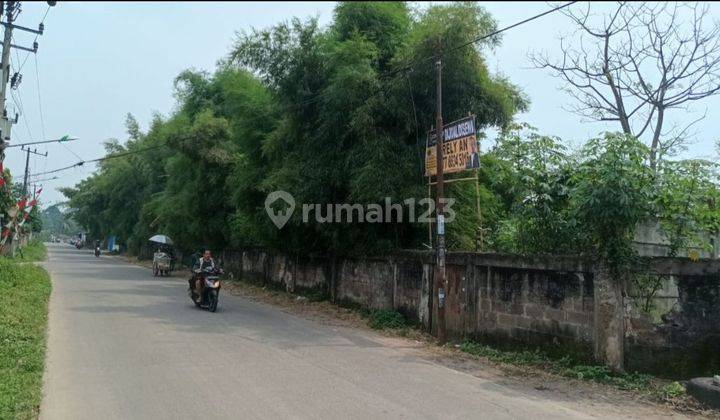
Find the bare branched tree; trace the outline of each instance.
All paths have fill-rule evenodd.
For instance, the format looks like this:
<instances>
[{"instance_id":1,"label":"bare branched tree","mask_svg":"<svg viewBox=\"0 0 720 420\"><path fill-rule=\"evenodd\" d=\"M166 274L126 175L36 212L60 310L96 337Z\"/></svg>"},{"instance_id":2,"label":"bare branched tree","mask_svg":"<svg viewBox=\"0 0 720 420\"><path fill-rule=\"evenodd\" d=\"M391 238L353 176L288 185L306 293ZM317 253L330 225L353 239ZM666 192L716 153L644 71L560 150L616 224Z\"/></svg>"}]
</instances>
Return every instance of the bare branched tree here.
<instances>
[{"instance_id":1,"label":"bare branched tree","mask_svg":"<svg viewBox=\"0 0 720 420\"><path fill-rule=\"evenodd\" d=\"M588 3L582 10L570 8L562 11L576 26L570 37L560 38L561 60L553 60L546 54L533 54L530 58L537 67L548 69L567 83L565 90L577 101L570 111L595 121L617 121L623 132L647 141L650 148L649 161L654 170L663 156L679 147L691 137L693 127L704 115L683 124L668 124L668 112L679 109L689 112L689 106L694 102L720 93L720 27L717 22L708 22L709 5L705 3L631 3L619 2L608 12L596 14L591 10L598 5Z\"/></svg>"}]
</instances>

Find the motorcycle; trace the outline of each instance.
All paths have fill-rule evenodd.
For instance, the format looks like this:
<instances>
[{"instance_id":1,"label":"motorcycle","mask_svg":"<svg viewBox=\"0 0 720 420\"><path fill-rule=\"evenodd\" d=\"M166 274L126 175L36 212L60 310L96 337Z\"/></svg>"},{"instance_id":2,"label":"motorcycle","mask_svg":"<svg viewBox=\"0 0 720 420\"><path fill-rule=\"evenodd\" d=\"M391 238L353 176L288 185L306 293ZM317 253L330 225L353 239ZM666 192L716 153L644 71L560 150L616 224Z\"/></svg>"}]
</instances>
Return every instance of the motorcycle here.
<instances>
[{"instance_id":1,"label":"motorcycle","mask_svg":"<svg viewBox=\"0 0 720 420\"><path fill-rule=\"evenodd\" d=\"M217 309L219 293L221 286L220 278L221 270L210 267L207 267L203 270L198 269L194 271L194 275L191 281L189 292L190 298L197 307L209 310L211 312L215 312ZM195 289L195 280L200 279L202 283L201 297L198 299L197 291Z\"/></svg>"},{"instance_id":2,"label":"motorcycle","mask_svg":"<svg viewBox=\"0 0 720 420\"><path fill-rule=\"evenodd\" d=\"M95 247L95 249L94 254L96 258L100 256L101 250L100 252L100 247L98 246L99 247Z\"/></svg>"}]
</instances>

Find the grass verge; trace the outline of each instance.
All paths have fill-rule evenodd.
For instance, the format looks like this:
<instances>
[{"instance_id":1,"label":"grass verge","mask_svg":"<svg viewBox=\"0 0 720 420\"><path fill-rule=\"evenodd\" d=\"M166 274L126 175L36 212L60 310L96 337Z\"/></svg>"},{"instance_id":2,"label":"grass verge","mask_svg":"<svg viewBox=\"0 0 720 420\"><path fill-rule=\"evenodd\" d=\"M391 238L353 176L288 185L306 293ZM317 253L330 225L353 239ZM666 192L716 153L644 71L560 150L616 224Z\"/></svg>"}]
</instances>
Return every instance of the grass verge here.
<instances>
[{"instance_id":1,"label":"grass verge","mask_svg":"<svg viewBox=\"0 0 720 420\"><path fill-rule=\"evenodd\" d=\"M583 380L587 380L610 385L622 390L649 391L653 377L649 375L637 373L614 373L608 367L600 365L587 365L578 362L569 357L552 358L540 350L527 351L503 351L471 341L465 341L460 347L461 351L476 356L486 358L494 362L522 366L531 366L543 368L561 376Z\"/></svg>"},{"instance_id":2,"label":"grass verge","mask_svg":"<svg viewBox=\"0 0 720 420\"><path fill-rule=\"evenodd\" d=\"M45 260L47 254L47 250L43 242L39 240L31 240L27 246L20 248L16 251L16 255L13 261L26 262L34 262L41 261Z\"/></svg>"},{"instance_id":3,"label":"grass verge","mask_svg":"<svg viewBox=\"0 0 720 420\"><path fill-rule=\"evenodd\" d=\"M45 270L32 264L19 265L16 260L0 259L0 419L32 419L37 417L42 393L42 380L44 365L48 302L51 288L49 276Z\"/></svg>"}]
</instances>

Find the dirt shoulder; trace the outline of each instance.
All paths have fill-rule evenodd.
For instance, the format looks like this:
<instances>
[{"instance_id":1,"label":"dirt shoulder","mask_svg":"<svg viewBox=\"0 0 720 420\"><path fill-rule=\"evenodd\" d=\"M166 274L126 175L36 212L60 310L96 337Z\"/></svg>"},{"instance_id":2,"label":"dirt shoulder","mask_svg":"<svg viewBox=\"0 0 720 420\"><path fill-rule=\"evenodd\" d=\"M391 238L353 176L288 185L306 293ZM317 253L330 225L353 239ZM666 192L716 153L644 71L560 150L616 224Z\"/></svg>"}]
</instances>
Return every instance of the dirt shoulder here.
<instances>
[{"instance_id":1,"label":"dirt shoulder","mask_svg":"<svg viewBox=\"0 0 720 420\"><path fill-rule=\"evenodd\" d=\"M620 390L613 386L590 381L568 378L537 367L498 363L483 357L479 357L460 351L458 345L438 346L430 335L413 328L377 331L370 328L367 319L360 311L342 307L326 301L314 301L306 297L264 287L243 281L229 280L223 283L223 292L260 303L273 306L285 312L332 327L360 330L367 334L372 334L385 345L411 352L415 356L451 369L478 377L551 403L570 404L593 416L603 417L654 418L662 417L677 418L695 417L704 418L720 418L720 412L702 408L692 397L682 396L671 398L659 394L659 390L669 382L653 378L650 389L639 391ZM131 263L151 268L151 261L139 261L135 258L119 257ZM187 270L173 272L173 277L184 281L188 276Z\"/></svg>"}]
</instances>

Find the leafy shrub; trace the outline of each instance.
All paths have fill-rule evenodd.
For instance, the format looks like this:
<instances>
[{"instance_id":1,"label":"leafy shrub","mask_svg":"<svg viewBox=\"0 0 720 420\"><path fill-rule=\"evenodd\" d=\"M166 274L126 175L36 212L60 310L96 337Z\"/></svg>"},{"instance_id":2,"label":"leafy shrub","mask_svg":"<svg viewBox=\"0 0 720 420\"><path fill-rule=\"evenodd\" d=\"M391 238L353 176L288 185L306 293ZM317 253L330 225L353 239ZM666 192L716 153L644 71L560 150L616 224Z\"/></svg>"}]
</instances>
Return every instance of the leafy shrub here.
<instances>
[{"instance_id":1,"label":"leafy shrub","mask_svg":"<svg viewBox=\"0 0 720 420\"><path fill-rule=\"evenodd\" d=\"M371 328L376 329L398 329L407 326L407 322L404 316L398 312L393 310L376 310L371 312L368 323Z\"/></svg>"},{"instance_id":2,"label":"leafy shrub","mask_svg":"<svg viewBox=\"0 0 720 420\"><path fill-rule=\"evenodd\" d=\"M665 399L677 398L685 394L686 392L685 388L681 384L677 382L673 382L663 386L661 392L661 396Z\"/></svg>"}]
</instances>

